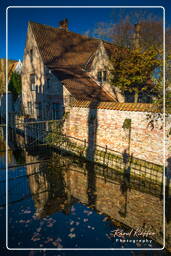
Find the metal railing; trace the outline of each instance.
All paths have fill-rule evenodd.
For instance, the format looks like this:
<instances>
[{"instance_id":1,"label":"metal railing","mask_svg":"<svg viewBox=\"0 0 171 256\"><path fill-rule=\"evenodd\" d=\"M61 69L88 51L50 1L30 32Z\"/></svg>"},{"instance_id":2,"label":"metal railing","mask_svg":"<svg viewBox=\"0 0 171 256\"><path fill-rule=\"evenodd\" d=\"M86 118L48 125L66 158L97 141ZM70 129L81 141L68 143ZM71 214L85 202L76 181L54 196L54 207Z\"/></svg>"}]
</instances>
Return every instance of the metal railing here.
<instances>
[{"instance_id":1,"label":"metal railing","mask_svg":"<svg viewBox=\"0 0 171 256\"><path fill-rule=\"evenodd\" d=\"M92 150L91 146L88 140L84 139L77 138L60 133L54 132L54 128L58 121L50 120L48 121L33 121L16 124L15 131L22 131L24 138L24 145L31 150L38 150L38 146L47 146L53 150L57 149L62 152L67 152L84 158L89 161L95 162L107 167L112 168L121 173L127 172L131 172L131 176L132 175L139 177L143 179L148 179L153 181L162 183L163 177L163 167L148 161L134 157L126 153L122 153L118 151L112 149L107 146L103 146L95 144ZM51 135L52 139L46 139Z\"/></svg>"}]
</instances>

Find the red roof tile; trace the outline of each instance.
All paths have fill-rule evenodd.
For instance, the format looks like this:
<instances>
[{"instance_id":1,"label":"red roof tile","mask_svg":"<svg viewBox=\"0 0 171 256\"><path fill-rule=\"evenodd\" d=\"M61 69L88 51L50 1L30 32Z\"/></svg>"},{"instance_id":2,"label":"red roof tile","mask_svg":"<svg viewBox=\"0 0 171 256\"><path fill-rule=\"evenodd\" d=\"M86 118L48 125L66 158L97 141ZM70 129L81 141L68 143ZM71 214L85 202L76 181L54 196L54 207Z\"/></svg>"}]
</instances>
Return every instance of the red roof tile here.
<instances>
[{"instance_id":1,"label":"red roof tile","mask_svg":"<svg viewBox=\"0 0 171 256\"><path fill-rule=\"evenodd\" d=\"M73 100L71 104L72 107L89 108L106 109L114 110L127 111L145 112L161 112L161 111L155 104L137 103L129 103L111 102L98 102L100 103L88 101L82 100Z\"/></svg>"},{"instance_id":2,"label":"red roof tile","mask_svg":"<svg viewBox=\"0 0 171 256\"><path fill-rule=\"evenodd\" d=\"M98 39L89 38L85 36L71 32L66 31L56 28L32 22L30 22L31 28L33 32L41 55L44 62L63 83L72 95L77 99L91 100L93 98L103 101L114 101L113 97L106 92L82 70L82 67L92 55L96 50L99 44L100 40Z\"/></svg>"},{"instance_id":3,"label":"red roof tile","mask_svg":"<svg viewBox=\"0 0 171 256\"><path fill-rule=\"evenodd\" d=\"M78 100L82 99L83 100L88 100L97 99L100 101L112 101L114 100L112 96L106 92L95 82L90 78L87 75L87 74L80 69L73 68L73 67L69 67L66 69L67 68L54 69L53 72L62 82L71 94L74 97Z\"/></svg>"},{"instance_id":4,"label":"red roof tile","mask_svg":"<svg viewBox=\"0 0 171 256\"><path fill-rule=\"evenodd\" d=\"M38 44L39 50L45 64L49 66L55 67L63 65L80 65L84 64L95 50L96 50L99 43L99 40L87 37L73 32L61 30L61 29L48 26L32 22L30 22L31 28L34 34L37 44Z\"/></svg>"}]
</instances>

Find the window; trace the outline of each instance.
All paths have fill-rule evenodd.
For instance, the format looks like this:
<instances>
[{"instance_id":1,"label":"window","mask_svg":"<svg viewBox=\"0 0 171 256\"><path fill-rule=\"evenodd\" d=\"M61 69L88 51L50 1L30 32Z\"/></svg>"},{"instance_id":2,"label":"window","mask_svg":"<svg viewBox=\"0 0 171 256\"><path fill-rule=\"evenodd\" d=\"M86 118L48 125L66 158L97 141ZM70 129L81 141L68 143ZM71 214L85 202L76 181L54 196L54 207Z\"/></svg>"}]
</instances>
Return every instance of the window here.
<instances>
[{"instance_id":1,"label":"window","mask_svg":"<svg viewBox=\"0 0 171 256\"><path fill-rule=\"evenodd\" d=\"M97 76L97 80L100 82L102 82L102 71L98 71Z\"/></svg>"},{"instance_id":2,"label":"window","mask_svg":"<svg viewBox=\"0 0 171 256\"><path fill-rule=\"evenodd\" d=\"M33 114L33 106L32 102L27 102L28 115L29 114Z\"/></svg>"},{"instance_id":3,"label":"window","mask_svg":"<svg viewBox=\"0 0 171 256\"><path fill-rule=\"evenodd\" d=\"M52 120L60 119L59 118L61 113L60 112L60 104L56 103L53 103L52 108Z\"/></svg>"},{"instance_id":4,"label":"window","mask_svg":"<svg viewBox=\"0 0 171 256\"><path fill-rule=\"evenodd\" d=\"M32 91L36 91L35 78L35 74L30 74L30 86Z\"/></svg>"},{"instance_id":5,"label":"window","mask_svg":"<svg viewBox=\"0 0 171 256\"><path fill-rule=\"evenodd\" d=\"M106 81L107 79L107 71L103 71L103 81Z\"/></svg>"},{"instance_id":6,"label":"window","mask_svg":"<svg viewBox=\"0 0 171 256\"><path fill-rule=\"evenodd\" d=\"M36 110L37 114L37 117L41 119L42 117L42 106L41 102L37 102L35 105Z\"/></svg>"},{"instance_id":7,"label":"window","mask_svg":"<svg viewBox=\"0 0 171 256\"><path fill-rule=\"evenodd\" d=\"M33 49L30 49L30 59L32 63L33 60Z\"/></svg>"},{"instance_id":8,"label":"window","mask_svg":"<svg viewBox=\"0 0 171 256\"><path fill-rule=\"evenodd\" d=\"M97 76L97 80L100 82L105 82L107 79L107 71L98 71Z\"/></svg>"}]
</instances>

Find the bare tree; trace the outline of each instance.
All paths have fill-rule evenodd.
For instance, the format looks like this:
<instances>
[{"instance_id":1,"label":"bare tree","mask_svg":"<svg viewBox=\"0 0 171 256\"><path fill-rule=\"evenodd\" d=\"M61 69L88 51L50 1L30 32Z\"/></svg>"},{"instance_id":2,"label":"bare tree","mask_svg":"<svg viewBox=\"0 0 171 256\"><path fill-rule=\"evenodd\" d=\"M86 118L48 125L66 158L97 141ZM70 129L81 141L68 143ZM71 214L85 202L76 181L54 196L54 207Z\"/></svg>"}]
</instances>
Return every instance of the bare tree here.
<instances>
[{"instance_id":1,"label":"bare tree","mask_svg":"<svg viewBox=\"0 0 171 256\"><path fill-rule=\"evenodd\" d=\"M107 23L102 22L97 24L95 30L94 28L94 33L98 38L107 39L119 46L128 48L132 49L134 46L134 40L135 24L140 24L141 29L139 30L140 36L140 45L142 49L146 49L152 46L158 48L162 48L163 44L163 20L162 16L155 15L148 10L135 9L131 9L129 12L125 9L116 9L113 11L112 18L113 22ZM166 30L166 38L170 43L171 37L171 30L169 26ZM167 45L169 46L169 42Z\"/></svg>"}]
</instances>

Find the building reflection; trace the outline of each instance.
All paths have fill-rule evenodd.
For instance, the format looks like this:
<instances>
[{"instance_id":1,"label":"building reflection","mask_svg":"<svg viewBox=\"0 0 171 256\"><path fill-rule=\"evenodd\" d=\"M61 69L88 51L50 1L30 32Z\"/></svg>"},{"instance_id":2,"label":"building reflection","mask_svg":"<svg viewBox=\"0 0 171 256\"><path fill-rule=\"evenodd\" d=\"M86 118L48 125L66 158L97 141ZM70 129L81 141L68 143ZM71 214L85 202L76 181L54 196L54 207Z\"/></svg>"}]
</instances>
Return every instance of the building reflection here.
<instances>
[{"instance_id":1,"label":"building reflection","mask_svg":"<svg viewBox=\"0 0 171 256\"><path fill-rule=\"evenodd\" d=\"M56 212L61 211L68 215L71 207L74 202L73 198L68 187L69 182L67 182L67 175L64 174L61 164L60 158L52 161L43 162L27 165L27 173L29 181L30 190L33 198L36 210L36 217L42 218L50 215ZM30 163L38 161L38 157L29 155L26 151L26 161Z\"/></svg>"},{"instance_id":2,"label":"building reflection","mask_svg":"<svg viewBox=\"0 0 171 256\"><path fill-rule=\"evenodd\" d=\"M95 164L93 168L95 177L95 182L90 182L91 172L90 165L87 169L87 163L76 161L68 157L55 154L50 161L33 164L27 166L27 174L29 179L29 183L36 210L36 215L41 218L60 211L61 211L68 215L72 206L75 202L80 202L94 209L98 212L102 213L108 216L114 224L117 223L121 223L131 228L136 229L137 227L146 229L151 229L155 234L154 240L162 245L163 242L163 203L162 198L160 195L162 192L161 187L154 186L154 189L147 184L142 187L135 178L131 180L132 178L126 179L124 175L118 174L111 170ZM33 161L33 157L26 153L26 162Z\"/></svg>"}]
</instances>

